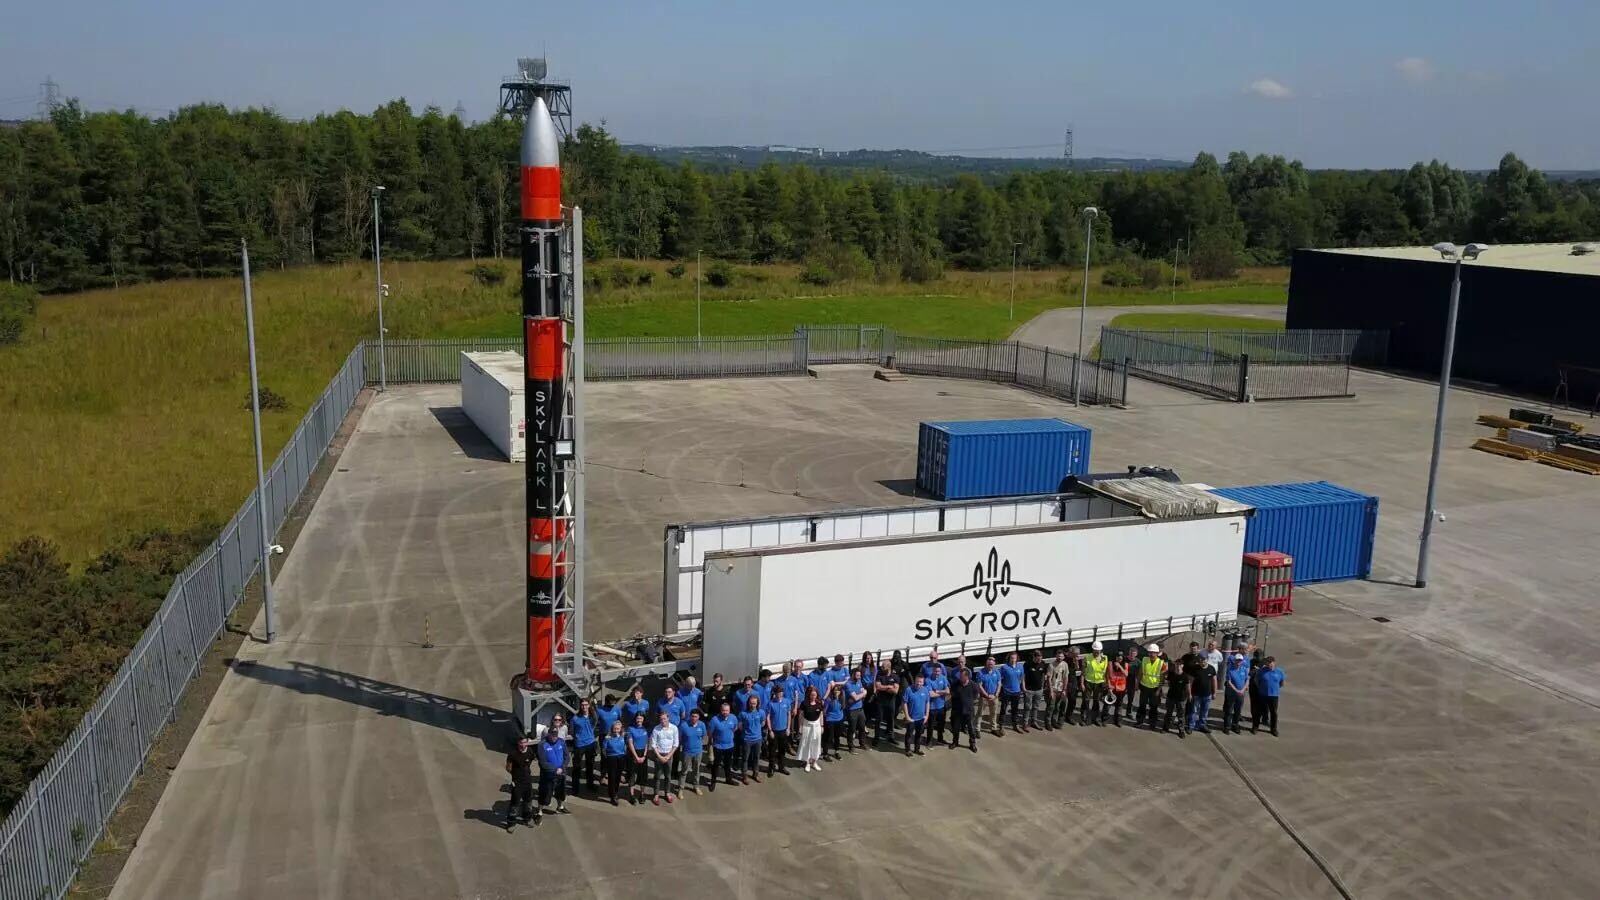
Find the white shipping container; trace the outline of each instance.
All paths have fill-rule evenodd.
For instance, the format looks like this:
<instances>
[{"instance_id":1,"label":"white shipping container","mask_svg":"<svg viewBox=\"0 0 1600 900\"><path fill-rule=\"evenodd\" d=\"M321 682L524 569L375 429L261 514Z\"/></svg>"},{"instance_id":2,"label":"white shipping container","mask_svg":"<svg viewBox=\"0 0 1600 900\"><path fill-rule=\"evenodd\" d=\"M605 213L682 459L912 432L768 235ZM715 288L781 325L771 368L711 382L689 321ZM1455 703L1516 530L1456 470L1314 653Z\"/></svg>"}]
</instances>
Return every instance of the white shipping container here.
<instances>
[{"instance_id":1,"label":"white shipping container","mask_svg":"<svg viewBox=\"0 0 1600 900\"><path fill-rule=\"evenodd\" d=\"M522 355L511 351L463 352L461 356L461 407L468 417L493 444L512 462L524 462L526 457L525 374Z\"/></svg>"},{"instance_id":2,"label":"white shipping container","mask_svg":"<svg viewBox=\"0 0 1600 900\"><path fill-rule=\"evenodd\" d=\"M703 605L704 670L738 676L798 658L899 650L915 661L937 645L943 655L996 653L1104 639L1154 637L1194 629L1209 621L1228 624L1236 615L1246 516L1236 513L1169 520L1123 517L980 532L952 533L709 553L705 557Z\"/></svg>"}]
</instances>

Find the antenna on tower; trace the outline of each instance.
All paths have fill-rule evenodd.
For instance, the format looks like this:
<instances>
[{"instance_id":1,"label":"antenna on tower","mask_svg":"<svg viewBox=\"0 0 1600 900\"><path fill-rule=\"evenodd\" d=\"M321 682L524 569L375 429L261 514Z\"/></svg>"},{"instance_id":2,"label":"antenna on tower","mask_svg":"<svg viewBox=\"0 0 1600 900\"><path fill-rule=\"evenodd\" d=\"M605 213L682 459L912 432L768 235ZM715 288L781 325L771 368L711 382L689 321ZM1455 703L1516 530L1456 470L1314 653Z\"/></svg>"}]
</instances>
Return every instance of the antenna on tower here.
<instances>
[{"instance_id":1,"label":"antenna on tower","mask_svg":"<svg viewBox=\"0 0 1600 900\"><path fill-rule=\"evenodd\" d=\"M46 80L40 84L40 98L37 109L39 118L44 121L48 121L55 110L61 105L59 85L52 78L47 76Z\"/></svg>"},{"instance_id":2,"label":"antenna on tower","mask_svg":"<svg viewBox=\"0 0 1600 900\"><path fill-rule=\"evenodd\" d=\"M1064 152L1063 157L1068 167L1072 167L1074 160L1074 132L1072 124L1070 123L1066 126L1064 142Z\"/></svg>"},{"instance_id":3,"label":"antenna on tower","mask_svg":"<svg viewBox=\"0 0 1600 900\"><path fill-rule=\"evenodd\" d=\"M524 117L537 97L544 99L559 133L567 139L572 135L571 86L567 82L548 79L548 60L543 56L517 59L518 74L502 79L499 107L501 113L518 118Z\"/></svg>"}]
</instances>

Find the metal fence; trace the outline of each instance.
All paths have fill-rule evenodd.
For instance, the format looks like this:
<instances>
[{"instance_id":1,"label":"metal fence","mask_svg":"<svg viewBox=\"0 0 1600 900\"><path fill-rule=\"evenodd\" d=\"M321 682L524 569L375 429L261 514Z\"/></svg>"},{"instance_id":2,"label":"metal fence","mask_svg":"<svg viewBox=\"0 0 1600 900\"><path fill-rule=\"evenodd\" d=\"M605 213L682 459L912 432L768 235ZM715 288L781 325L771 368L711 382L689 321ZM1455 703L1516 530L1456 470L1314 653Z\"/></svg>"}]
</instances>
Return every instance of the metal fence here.
<instances>
[{"instance_id":1,"label":"metal fence","mask_svg":"<svg viewBox=\"0 0 1600 900\"><path fill-rule=\"evenodd\" d=\"M0 900L38 900L62 897L143 763L158 732L171 719L206 650L219 635L260 563L260 540L254 492L219 535L176 579L161 607L96 703L35 779L0 826ZM366 382L364 349L358 345L302 421L267 473L265 501L269 532L276 534Z\"/></svg>"},{"instance_id":2,"label":"metal fence","mask_svg":"<svg viewBox=\"0 0 1600 900\"><path fill-rule=\"evenodd\" d=\"M1102 327L1098 353L1102 360L1123 361L1128 374L1193 391L1218 399L1235 400L1245 399L1243 359L1214 348L1195 346L1167 338L1163 332L1136 332Z\"/></svg>"},{"instance_id":3,"label":"metal fence","mask_svg":"<svg viewBox=\"0 0 1600 900\"><path fill-rule=\"evenodd\" d=\"M1354 365L1382 366L1387 360L1388 331L1329 330L1261 331L1133 331L1104 327L1100 335L1099 354L1102 359L1126 361L1132 374L1218 398L1239 401L1351 396L1349 370Z\"/></svg>"},{"instance_id":4,"label":"metal fence","mask_svg":"<svg viewBox=\"0 0 1600 900\"><path fill-rule=\"evenodd\" d=\"M585 377L590 380L656 379L804 375L806 370L806 338L800 334L744 337L636 337L589 339L585 346ZM476 339L415 339L386 341L382 351L389 383L446 383L460 381L460 352L522 351L521 338L480 338ZM367 372L375 383L378 376L379 347L370 341L365 348Z\"/></svg>"},{"instance_id":5,"label":"metal fence","mask_svg":"<svg viewBox=\"0 0 1600 900\"><path fill-rule=\"evenodd\" d=\"M1264 364L1345 361L1358 366L1381 367L1387 364L1389 332L1384 330L1324 329L1305 329L1262 331L1237 330L1138 330L1131 333L1192 348L1218 351L1234 356L1248 356L1253 364Z\"/></svg>"},{"instance_id":6,"label":"metal fence","mask_svg":"<svg viewBox=\"0 0 1600 900\"><path fill-rule=\"evenodd\" d=\"M594 380L667 379L804 375L807 368L805 335L792 335L732 337L641 337L594 339L586 342L584 367L586 379Z\"/></svg>"},{"instance_id":7,"label":"metal fence","mask_svg":"<svg viewBox=\"0 0 1600 900\"><path fill-rule=\"evenodd\" d=\"M956 340L893 335L892 352L884 358L884 364L906 373L966 378L1019 385L1061 399L1073 400L1075 374L1083 379L1079 398L1083 403L1126 406L1127 367L1114 362L1084 359L1081 366L1074 366L1075 354L1023 343Z\"/></svg>"},{"instance_id":8,"label":"metal fence","mask_svg":"<svg viewBox=\"0 0 1600 900\"><path fill-rule=\"evenodd\" d=\"M795 335L805 340L807 361L811 364L847 363L877 363L892 350L893 333L881 325L836 325L804 325L795 327Z\"/></svg>"}]
</instances>

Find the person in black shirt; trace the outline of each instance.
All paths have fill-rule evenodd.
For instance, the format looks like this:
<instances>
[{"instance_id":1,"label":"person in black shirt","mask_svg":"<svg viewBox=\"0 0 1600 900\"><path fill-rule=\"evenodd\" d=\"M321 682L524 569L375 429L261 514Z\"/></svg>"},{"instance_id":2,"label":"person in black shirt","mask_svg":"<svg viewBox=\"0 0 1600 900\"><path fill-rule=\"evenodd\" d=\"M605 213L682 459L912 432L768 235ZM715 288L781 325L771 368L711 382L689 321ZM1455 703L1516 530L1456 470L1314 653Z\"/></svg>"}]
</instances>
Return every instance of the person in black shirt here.
<instances>
[{"instance_id":1,"label":"person in black shirt","mask_svg":"<svg viewBox=\"0 0 1600 900\"><path fill-rule=\"evenodd\" d=\"M525 826L532 823L532 805L534 797L534 782L532 776L532 766L537 760L537 752L531 737L524 735L518 741L515 747L507 756L505 768L511 777L512 790L504 827L508 832L512 830L519 817Z\"/></svg>"},{"instance_id":2,"label":"person in black shirt","mask_svg":"<svg viewBox=\"0 0 1600 900\"><path fill-rule=\"evenodd\" d=\"M1191 655L1186 655L1176 664L1170 665L1166 674L1166 701L1162 724L1163 733L1169 731L1175 714L1178 718L1178 737L1183 738L1186 733L1186 722L1187 700L1190 677L1187 671L1187 661L1191 659Z\"/></svg>"},{"instance_id":3,"label":"person in black shirt","mask_svg":"<svg viewBox=\"0 0 1600 900\"><path fill-rule=\"evenodd\" d=\"M1032 651L1023 668L1024 682L1025 728L1045 729L1048 724L1048 716L1046 707L1045 690L1049 667L1043 660L1041 652L1037 649Z\"/></svg>"},{"instance_id":4,"label":"person in black shirt","mask_svg":"<svg viewBox=\"0 0 1600 900\"><path fill-rule=\"evenodd\" d=\"M708 721L713 716L719 714L724 703L732 704L732 693L730 687L724 683L723 673L715 673L713 677L713 683L702 691L701 699L704 718Z\"/></svg>"},{"instance_id":5,"label":"person in black shirt","mask_svg":"<svg viewBox=\"0 0 1600 900\"><path fill-rule=\"evenodd\" d=\"M976 743L978 739L978 714L977 710L979 695L978 686L971 678L971 670L963 666L958 672L956 679L950 690L950 706L952 717L952 737L949 747L953 749L958 749L960 736L964 731L969 739L969 748L972 752L977 753Z\"/></svg>"},{"instance_id":6,"label":"person in black shirt","mask_svg":"<svg viewBox=\"0 0 1600 900\"><path fill-rule=\"evenodd\" d=\"M877 678L874 684L874 694L873 701L877 707L877 719L873 742L874 746L878 746L886 738L891 748L894 743L894 735L895 721L898 709L898 699L901 686L898 678L888 662L882 662L879 667Z\"/></svg>"}]
</instances>

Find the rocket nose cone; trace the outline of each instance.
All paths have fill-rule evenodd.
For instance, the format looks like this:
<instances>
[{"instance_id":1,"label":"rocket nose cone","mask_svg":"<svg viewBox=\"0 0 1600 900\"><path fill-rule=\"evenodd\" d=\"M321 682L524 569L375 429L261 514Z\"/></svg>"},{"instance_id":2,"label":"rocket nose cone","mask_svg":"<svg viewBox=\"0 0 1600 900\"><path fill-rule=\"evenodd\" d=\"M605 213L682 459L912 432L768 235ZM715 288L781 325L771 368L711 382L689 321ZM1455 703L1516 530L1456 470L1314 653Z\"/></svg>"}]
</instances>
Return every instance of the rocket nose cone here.
<instances>
[{"instance_id":1,"label":"rocket nose cone","mask_svg":"<svg viewBox=\"0 0 1600 900\"><path fill-rule=\"evenodd\" d=\"M522 137L521 154L521 166L526 167L559 167L559 137L544 99L536 97L528 113Z\"/></svg>"}]
</instances>

